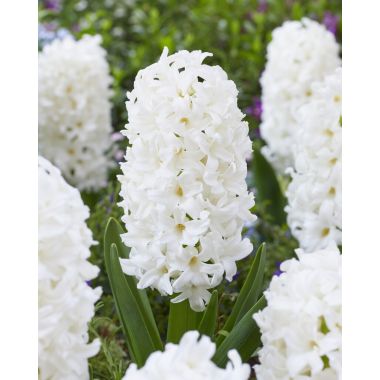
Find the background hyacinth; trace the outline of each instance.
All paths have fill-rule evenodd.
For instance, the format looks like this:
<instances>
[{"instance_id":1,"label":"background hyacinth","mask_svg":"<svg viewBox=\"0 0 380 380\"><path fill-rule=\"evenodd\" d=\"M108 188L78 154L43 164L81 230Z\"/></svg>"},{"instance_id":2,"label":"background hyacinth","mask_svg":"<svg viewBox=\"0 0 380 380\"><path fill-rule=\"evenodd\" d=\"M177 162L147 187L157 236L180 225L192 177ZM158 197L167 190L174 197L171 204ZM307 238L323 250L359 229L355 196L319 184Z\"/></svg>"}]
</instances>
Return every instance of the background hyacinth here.
<instances>
[{"instance_id":1,"label":"background hyacinth","mask_svg":"<svg viewBox=\"0 0 380 380\"><path fill-rule=\"evenodd\" d=\"M61 175L60 171L44 158L39 157L39 198L38 202L39 222L38 282L39 352L38 358L39 364L39 379L44 380L59 379L88 379L88 358L95 355L99 350L99 341L88 342L87 326L95 312L94 304L100 298L101 288L93 289L85 282L94 278L100 269L86 261L90 255L90 246L94 244L91 232L86 225L85 221L89 215L89 209L83 204L78 190L67 184Z\"/></svg>"},{"instance_id":2,"label":"background hyacinth","mask_svg":"<svg viewBox=\"0 0 380 380\"><path fill-rule=\"evenodd\" d=\"M109 87L112 81L106 59L106 53L101 46L101 36L85 36L77 42L68 35L62 39L57 38L51 43L44 46L43 50L39 55L39 151L61 169L66 179L80 189L96 190L106 185L107 171L111 164L107 154L111 144L110 136L111 128L111 104L109 100L111 93Z\"/></svg>"},{"instance_id":3,"label":"background hyacinth","mask_svg":"<svg viewBox=\"0 0 380 380\"><path fill-rule=\"evenodd\" d=\"M288 214L288 222L293 234L300 241L300 246L309 251L326 247L331 241L341 245L342 215L342 151L342 70L338 68L335 73L327 77L320 83L315 83L312 87L313 95L308 103L299 109L298 114L299 127L295 139L296 143L293 148L294 153L295 169L291 171L292 180L287 190L287 195L289 204L286 209Z\"/></svg>"},{"instance_id":4,"label":"background hyacinth","mask_svg":"<svg viewBox=\"0 0 380 380\"><path fill-rule=\"evenodd\" d=\"M264 293L268 304L265 309L253 316L261 328L263 347L259 353L260 364L255 366L255 370L258 380L274 379L278 380L295 379L323 379L334 380L341 379L341 346L342 326L341 315L342 311L341 288L341 256L337 247L332 244L325 249L306 254L301 250L297 250L298 260L294 259L286 261L281 265L281 269L284 273L272 279L269 289Z\"/></svg>"},{"instance_id":5,"label":"background hyacinth","mask_svg":"<svg viewBox=\"0 0 380 380\"><path fill-rule=\"evenodd\" d=\"M311 86L313 82L322 80L325 76L331 73L340 65L339 52L339 47L332 33L327 30L323 25L309 19L305 18L300 21L289 21L273 31L273 39L267 47L267 61L265 69L260 81L263 93L263 107L262 122L260 126L261 134L266 141L268 145L263 148L263 152L272 163L278 171L282 172L288 167L293 165L292 147L295 143L294 138L298 126L296 115L298 108L312 97L312 90Z\"/></svg>"},{"instance_id":6,"label":"background hyacinth","mask_svg":"<svg viewBox=\"0 0 380 380\"><path fill-rule=\"evenodd\" d=\"M166 48L159 61L138 73L133 90L128 96L127 106L129 118L125 133L131 145L126 152L126 162L121 165L123 175L119 176L124 214L122 218L128 232L123 237L124 243L132 248L129 259L122 259L123 271L140 279L137 287L144 288L151 286L164 294L180 293L172 302L178 302L188 299L194 310L203 310L211 295L207 290L220 284L224 274L230 282L237 271L235 261L245 257L251 252L252 246L248 239L240 239L244 221L253 221L254 217L249 211L254 205L253 195L247 193L245 157L251 153L251 142L248 136L248 124L242 121L243 115L237 106L237 89L233 82L228 80L226 73L218 66L212 66L202 63L209 53L181 51L169 56Z\"/></svg>"},{"instance_id":7,"label":"background hyacinth","mask_svg":"<svg viewBox=\"0 0 380 380\"><path fill-rule=\"evenodd\" d=\"M128 121L128 115L125 105L125 91L133 89L134 81L139 70L156 62L165 46L172 52L183 50L200 50L212 52L213 56L207 58L208 65L220 65L239 90L238 107L246 113L251 140L255 141L255 150L257 154L265 143L261 136L259 127L263 110L261 88L259 81L266 64L266 49L272 38L272 31L288 20L300 20L307 17L324 25L340 45L341 39L341 5L340 1L308 0L270 0L240 0L236 2L213 0L202 2L192 0L180 3L167 0L148 2L141 0L126 1L122 0L71 0L47 2L40 0L39 4L41 31L40 50L44 45L42 39L61 38L66 30L78 41L86 34L101 36L112 78L112 115L113 144L116 160L121 161L129 143L127 139L120 139L120 132ZM91 378L121 380L130 362L130 357L115 309L104 265L103 253L104 243L103 238L107 220L110 216L120 220L124 210L118 206L120 187L116 177L120 171L115 164L115 170L109 173L107 187L95 190L91 196L81 189L82 197L91 210L88 224L98 245L92 246L90 261L96 264L101 270L98 276L91 281L92 286L102 286L103 294L89 329L91 338L98 337L102 343L99 354L89 360ZM266 174L254 175L256 159L248 162L247 185L255 194L256 202L253 212L258 218L254 225L247 225L243 230L244 236L250 239L255 251L261 242L266 241L268 256L264 275L267 284L274 274L280 274L279 266L282 261L294 256L294 249L300 245L292 235L286 221L286 213L279 217L273 211L285 206L286 200L281 200L281 195L286 191L287 183L280 178ZM252 260L252 255L237 262L237 271L231 283L224 281L217 288L219 299L219 317L217 329L221 327L229 313L245 278ZM167 328L168 302L157 292L148 292L161 337L165 337ZM278 189L273 192L261 189ZM44 33L43 26L47 29L49 33ZM252 358L250 362L254 364L256 359Z\"/></svg>"}]
</instances>

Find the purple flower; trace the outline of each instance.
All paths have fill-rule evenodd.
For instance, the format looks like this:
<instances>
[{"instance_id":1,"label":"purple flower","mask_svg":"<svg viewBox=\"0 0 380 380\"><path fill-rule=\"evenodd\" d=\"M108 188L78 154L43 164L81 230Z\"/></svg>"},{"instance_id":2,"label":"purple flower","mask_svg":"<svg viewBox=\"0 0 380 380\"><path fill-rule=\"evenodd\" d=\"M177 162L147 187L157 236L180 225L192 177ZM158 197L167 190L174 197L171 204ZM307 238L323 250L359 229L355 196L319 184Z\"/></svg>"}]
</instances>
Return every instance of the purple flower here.
<instances>
[{"instance_id":1,"label":"purple flower","mask_svg":"<svg viewBox=\"0 0 380 380\"><path fill-rule=\"evenodd\" d=\"M124 152L121 150L117 150L115 153L114 157L117 162L119 162L123 160L124 156Z\"/></svg>"},{"instance_id":2,"label":"purple flower","mask_svg":"<svg viewBox=\"0 0 380 380\"><path fill-rule=\"evenodd\" d=\"M114 132L113 134L112 132L111 139L111 140L115 142L120 141L124 139L123 135L119 132Z\"/></svg>"},{"instance_id":3,"label":"purple flower","mask_svg":"<svg viewBox=\"0 0 380 380\"><path fill-rule=\"evenodd\" d=\"M262 112L263 110L262 103L259 97L255 96L252 101L252 105L250 106L246 109L246 113L259 120L261 119Z\"/></svg>"},{"instance_id":4,"label":"purple flower","mask_svg":"<svg viewBox=\"0 0 380 380\"><path fill-rule=\"evenodd\" d=\"M336 35L338 20L339 22L339 16L337 16L331 13L331 12L327 12L324 14L323 23L327 30L328 30L335 35Z\"/></svg>"},{"instance_id":5,"label":"purple flower","mask_svg":"<svg viewBox=\"0 0 380 380\"><path fill-rule=\"evenodd\" d=\"M281 263L282 262L278 261L276 263L276 268L278 268L274 271L273 275L276 276L280 276L283 272L284 274L284 272L280 270L280 267Z\"/></svg>"},{"instance_id":6,"label":"purple flower","mask_svg":"<svg viewBox=\"0 0 380 380\"><path fill-rule=\"evenodd\" d=\"M54 12L59 12L61 8L61 1L59 0L45 0L44 2L44 6L45 8Z\"/></svg>"},{"instance_id":7,"label":"purple flower","mask_svg":"<svg viewBox=\"0 0 380 380\"><path fill-rule=\"evenodd\" d=\"M263 138L261 136L260 128L258 127L253 130L253 134L255 139L259 139Z\"/></svg>"},{"instance_id":8,"label":"purple flower","mask_svg":"<svg viewBox=\"0 0 380 380\"><path fill-rule=\"evenodd\" d=\"M252 237L255 231L253 227L250 227L246 232L243 237L245 238L249 238Z\"/></svg>"},{"instance_id":9,"label":"purple flower","mask_svg":"<svg viewBox=\"0 0 380 380\"><path fill-rule=\"evenodd\" d=\"M80 25L77 23L75 24L71 27L72 32L75 33L79 33L81 30Z\"/></svg>"},{"instance_id":10,"label":"purple flower","mask_svg":"<svg viewBox=\"0 0 380 380\"><path fill-rule=\"evenodd\" d=\"M268 9L268 4L267 0L259 0L259 2L258 6L257 11L261 13L265 13Z\"/></svg>"}]
</instances>

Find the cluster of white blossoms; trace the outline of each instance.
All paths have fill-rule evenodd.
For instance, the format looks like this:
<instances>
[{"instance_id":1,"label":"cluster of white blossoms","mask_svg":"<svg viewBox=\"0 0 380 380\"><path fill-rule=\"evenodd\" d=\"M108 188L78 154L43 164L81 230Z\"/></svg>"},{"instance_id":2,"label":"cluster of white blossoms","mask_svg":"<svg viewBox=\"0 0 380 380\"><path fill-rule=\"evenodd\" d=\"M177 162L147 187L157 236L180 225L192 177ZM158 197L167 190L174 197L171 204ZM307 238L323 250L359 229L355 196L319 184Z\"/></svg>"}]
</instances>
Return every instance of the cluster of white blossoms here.
<instances>
[{"instance_id":1,"label":"cluster of white blossoms","mask_svg":"<svg viewBox=\"0 0 380 380\"><path fill-rule=\"evenodd\" d=\"M126 153L126 162L121 165L123 175L119 177L121 185L122 206L125 212L122 219L128 232L121 236L125 244L131 248L130 258L121 261L124 272L138 277L138 288L152 287L164 294L181 293L171 301L180 302L188 298L192 308L197 311L203 310L210 297L209 289L219 285L224 275L229 282L236 272L236 261L245 257L251 252L252 246L248 239L242 239L241 234L244 222L256 219L250 212L254 204L253 193L248 193L246 183L247 165L245 159L252 152L252 144L248 135L248 124L242 120L244 116L237 106L237 90L234 83L219 66L211 66L201 63L211 53L181 51L169 56L166 47L158 62L138 72L133 91L128 94L127 106L129 121L124 132L131 144Z\"/></svg>"},{"instance_id":2,"label":"cluster of white blossoms","mask_svg":"<svg viewBox=\"0 0 380 380\"><path fill-rule=\"evenodd\" d=\"M66 179L73 185L81 189L96 190L106 185L107 171L111 165L111 161L107 154L111 146L111 108L110 97L112 93L110 88L111 80L105 51L101 46L101 36L85 36L77 42L69 36L63 39L57 39L50 44L45 46L39 57L39 150L42 155L59 167Z\"/></svg>"},{"instance_id":3,"label":"cluster of white blossoms","mask_svg":"<svg viewBox=\"0 0 380 380\"><path fill-rule=\"evenodd\" d=\"M298 108L313 95L311 84L322 79L340 65L339 46L335 40L334 35L323 26L316 22L306 18L301 21L288 21L272 32L273 39L268 46L267 53L267 62L265 70L261 78L263 110L260 132L268 145L263 148L263 153L279 172L283 172L288 166L293 166L292 153L292 146L294 142L294 134L298 126L294 115Z\"/></svg>"},{"instance_id":4,"label":"cluster of white blossoms","mask_svg":"<svg viewBox=\"0 0 380 380\"><path fill-rule=\"evenodd\" d=\"M229 351L228 356L230 360L225 369L219 368L211 360L215 352L215 345L208 336L203 336L199 339L199 331L189 331L183 335L178 345L170 343L166 345L164 352L158 351L150 355L144 367L139 370L135 364L131 364L126 373L123 380L194 380L248 380L250 373L250 366L247 364L242 364L241 358L236 350Z\"/></svg>"},{"instance_id":5,"label":"cluster of white blossoms","mask_svg":"<svg viewBox=\"0 0 380 380\"><path fill-rule=\"evenodd\" d=\"M98 299L101 293L101 288L93 289L85 282L94 278L98 272L98 268L86 261L90 254L89 248L93 243L91 232L86 225L85 221L89 215L89 210L82 202L79 191L66 183L58 169L45 159L39 156L39 201L38 205L39 217L39 252L38 256L39 270L39 333L39 380L89 379L87 359L96 354L100 346L98 340L88 344L87 324L94 315L94 304Z\"/></svg>"},{"instance_id":6,"label":"cluster of white blossoms","mask_svg":"<svg viewBox=\"0 0 380 380\"><path fill-rule=\"evenodd\" d=\"M341 245L342 225L342 127L341 123L342 105L342 72L340 68L322 82L312 85L313 97L309 102L299 109L297 119L299 126L295 139L294 150L295 169L290 170L292 181L287 188L288 205L286 209L288 216L288 223L294 236L299 240L301 247L308 251L326 247L331 241Z\"/></svg>"},{"instance_id":7,"label":"cluster of white blossoms","mask_svg":"<svg viewBox=\"0 0 380 380\"><path fill-rule=\"evenodd\" d=\"M334 380L341 379L341 337L342 333L341 316L341 256L337 247L332 244L328 248L312 253L305 253L300 249L296 251L299 259L287 260L281 264L281 269L284 273L273 278L268 290L264 293L267 300L267 307L253 316L261 330L263 347L259 352L260 364L254 367L258 380Z\"/></svg>"}]
</instances>

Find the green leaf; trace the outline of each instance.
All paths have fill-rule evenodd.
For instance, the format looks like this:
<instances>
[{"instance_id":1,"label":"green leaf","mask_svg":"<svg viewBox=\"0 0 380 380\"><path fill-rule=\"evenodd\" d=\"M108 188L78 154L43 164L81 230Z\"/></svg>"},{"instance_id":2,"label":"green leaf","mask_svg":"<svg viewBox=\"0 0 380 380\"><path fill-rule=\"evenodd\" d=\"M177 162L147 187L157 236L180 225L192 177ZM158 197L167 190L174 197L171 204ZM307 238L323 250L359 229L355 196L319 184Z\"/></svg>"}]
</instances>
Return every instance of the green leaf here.
<instances>
[{"instance_id":1,"label":"green leaf","mask_svg":"<svg viewBox=\"0 0 380 380\"><path fill-rule=\"evenodd\" d=\"M128 340L129 345L132 351L134 360L139 367L143 366L149 355L153 352L162 349L162 344L156 326L149 326L149 319L141 305L135 297L131 289L121 268L118 252L116 244L111 244L108 262L108 274L118 314L124 331ZM155 334L151 334L151 331L155 331Z\"/></svg>"},{"instance_id":2,"label":"green leaf","mask_svg":"<svg viewBox=\"0 0 380 380\"><path fill-rule=\"evenodd\" d=\"M129 258L130 249L122 241L120 235L126 233L115 218L109 218L106 228L105 233L104 241L105 259L106 269L108 274L108 261L110 250L111 244L116 244L118 252L121 258ZM155 322L153 313L145 290L141 289L137 289L137 282L135 278L131 276L127 276L126 280L134 296L137 300L142 306L149 321L149 325L152 329L151 334L154 336L159 336L158 330Z\"/></svg>"},{"instance_id":3,"label":"green leaf","mask_svg":"<svg viewBox=\"0 0 380 380\"><path fill-rule=\"evenodd\" d=\"M105 231L104 242L104 246L106 251L110 249L111 243L116 244L118 252L121 258L128 258L129 256L130 248L125 245L122 241L120 235L126 233L116 219L111 217L108 221Z\"/></svg>"},{"instance_id":4,"label":"green leaf","mask_svg":"<svg viewBox=\"0 0 380 380\"><path fill-rule=\"evenodd\" d=\"M177 303L170 302L170 308L168 325L167 338L167 342L178 343L185 332L192 330L196 330L202 317L203 313L192 310L188 300L184 300L184 301Z\"/></svg>"},{"instance_id":5,"label":"green leaf","mask_svg":"<svg viewBox=\"0 0 380 380\"><path fill-rule=\"evenodd\" d=\"M129 249L122 243L120 235L125 232L115 219L110 218L106 228L104 240L104 250L105 264L116 306L126 339L128 348L132 358L139 366L143 365L148 355L153 351L159 350L163 348L156 323L145 290L137 290L135 277L125 276L122 271L119 259L119 249L123 258L129 258ZM142 339L147 340L140 346L137 342Z\"/></svg>"},{"instance_id":6,"label":"green leaf","mask_svg":"<svg viewBox=\"0 0 380 380\"><path fill-rule=\"evenodd\" d=\"M286 203L286 199L283 194L275 173L272 167L261 153L259 147L255 147L253 154L252 166L251 170L253 178L253 184L257 191L256 196L256 201L259 203L268 203L267 210L274 223L281 225L286 222L286 214L284 210Z\"/></svg>"},{"instance_id":7,"label":"green leaf","mask_svg":"<svg viewBox=\"0 0 380 380\"><path fill-rule=\"evenodd\" d=\"M198 330L202 335L207 335L211 337L214 335L217 321L218 311L218 294L217 290L214 290L211 297L210 301L199 325Z\"/></svg>"},{"instance_id":8,"label":"green leaf","mask_svg":"<svg viewBox=\"0 0 380 380\"><path fill-rule=\"evenodd\" d=\"M225 339L222 344L218 347L213 359L216 365L223 368L227 365L228 358L227 354L229 350L236 349L239 353L243 362L247 361L261 344L260 336L261 338L260 330L252 316L266 305L266 301L263 295L259 301L255 304L235 326Z\"/></svg>"},{"instance_id":9,"label":"green leaf","mask_svg":"<svg viewBox=\"0 0 380 380\"><path fill-rule=\"evenodd\" d=\"M250 270L229 317L223 327L223 330L228 332L232 330L232 329L246 313L257 301L262 292L262 285L264 274L266 255L266 249L265 242L259 246L251 266ZM225 335L220 335L217 339L217 345L220 345L225 338Z\"/></svg>"}]
</instances>

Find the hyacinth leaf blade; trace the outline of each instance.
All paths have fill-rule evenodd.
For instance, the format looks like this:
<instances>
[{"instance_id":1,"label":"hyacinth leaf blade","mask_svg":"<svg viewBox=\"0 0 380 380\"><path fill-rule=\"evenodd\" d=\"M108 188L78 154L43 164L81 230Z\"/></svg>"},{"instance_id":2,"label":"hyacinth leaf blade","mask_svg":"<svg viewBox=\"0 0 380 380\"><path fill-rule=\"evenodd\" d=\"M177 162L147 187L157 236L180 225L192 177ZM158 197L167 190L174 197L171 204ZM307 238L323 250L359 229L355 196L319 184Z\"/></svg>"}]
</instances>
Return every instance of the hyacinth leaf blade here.
<instances>
[{"instance_id":1,"label":"hyacinth leaf blade","mask_svg":"<svg viewBox=\"0 0 380 380\"><path fill-rule=\"evenodd\" d=\"M261 244L256 253L249 272L233 308L231 313L223 327L223 331L228 332L232 330L233 328L245 314L257 301L262 292L262 285L264 274L266 255L266 248L265 243ZM222 343L226 336L225 334L220 334L216 342L218 346Z\"/></svg>"},{"instance_id":2,"label":"hyacinth leaf blade","mask_svg":"<svg viewBox=\"0 0 380 380\"><path fill-rule=\"evenodd\" d=\"M262 293L263 289L263 282L265 269L266 257L266 246L264 242L258 249L252 268L252 272L255 273L254 279L252 284L246 280L243 286L242 291L244 291L242 300L243 301L236 319L235 324L241 320L246 313L257 301L260 297ZM246 287L246 289L243 288Z\"/></svg>"},{"instance_id":3,"label":"hyacinth leaf blade","mask_svg":"<svg viewBox=\"0 0 380 380\"><path fill-rule=\"evenodd\" d=\"M201 321L199 325L198 330L200 334L207 335L211 337L214 335L217 321L218 311L218 294L217 290L214 290L213 292L209 303Z\"/></svg>"},{"instance_id":4,"label":"hyacinth leaf blade","mask_svg":"<svg viewBox=\"0 0 380 380\"><path fill-rule=\"evenodd\" d=\"M225 367L228 361L228 352L232 349L236 349L239 353L243 362L246 362L261 345L261 338L260 330L252 316L265 307L266 303L265 297L263 295L257 302L234 327L223 342L218 348L213 358L214 363L220 367Z\"/></svg>"},{"instance_id":5,"label":"hyacinth leaf blade","mask_svg":"<svg viewBox=\"0 0 380 380\"><path fill-rule=\"evenodd\" d=\"M112 243L116 244L119 255L123 258L128 258L129 256L130 249L122 243L120 235L125 232L119 223L113 218L109 218L108 222L106 226L104 240L104 245L106 250L109 249Z\"/></svg>"},{"instance_id":6,"label":"hyacinth leaf blade","mask_svg":"<svg viewBox=\"0 0 380 380\"><path fill-rule=\"evenodd\" d=\"M138 302L130 288L122 271L116 244L112 244L110 248L109 261L109 270L108 274L115 302L119 317L133 353L134 360L139 367L143 366L146 360L152 352L162 349L162 345L157 329L158 338L150 333L151 328L148 328L148 320L144 314L144 310Z\"/></svg>"},{"instance_id":7,"label":"hyacinth leaf blade","mask_svg":"<svg viewBox=\"0 0 380 380\"><path fill-rule=\"evenodd\" d=\"M167 337L167 342L178 344L181 338L185 332L192 330L197 330L200 321L204 313L194 311L191 307L188 300L184 300L184 301L177 303L170 302L170 307L168 324Z\"/></svg>"},{"instance_id":8,"label":"hyacinth leaf blade","mask_svg":"<svg viewBox=\"0 0 380 380\"><path fill-rule=\"evenodd\" d=\"M253 184L256 189L256 202L262 204L267 204L267 212L271 217L273 222L279 225L286 223L286 214L284 210L287 203L280 186L275 173L271 165L261 153L259 147L255 147L253 154L252 167L251 169L253 178Z\"/></svg>"},{"instance_id":9,"label":"hyacinth leaf blade","mask_svg":"<svg viewBox=\"0 0 380 380\"><path fill-rule=\"evenodd\" d=\"M121 234L125 233L122 227L115 218L109 218L106 228L105 232L104 241L104 248L106 253L107 251L109 256L109 250L112 243L116 244L119 255L122 258L128 258L130 250L121 240ZM159 337L158 329L153 327L157 326L156 325L154 317L149 301L148 297L144 289L137 289L137 283L135 278L131 276L126 276L126 280L137 301L141 304L145 311L145 315L149 318L149 326L152 326L151 334ZM106 269L108 274L107 263L107 259L106 262Z\"/></svg>"},{"instance_id":10,"label":"hyacinth leaf blade","mask_svg":"<svg viewBox=\"0 0 380 380\"><path fill-rule=\"evenodd\" d=\"M145 361L151 352L162 349L162 344L154 318L152 325L149 315L146 311L136 286L136 282L131 278L126 277L122 271L120 263L117 245L114 243L109 244L109 238L113 235L108 228L106 234L108 238L105 245L105 264L118 315L126 338L128 349L132 359L139 367L144 365Z\"/></svg>"}]
</instances>

